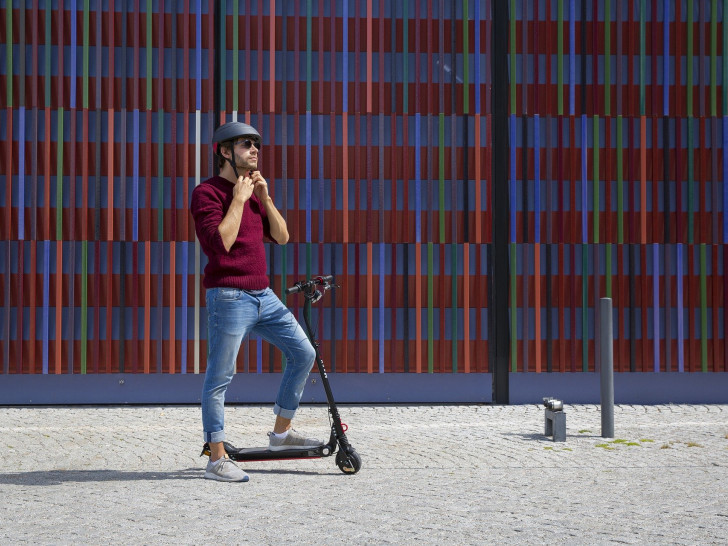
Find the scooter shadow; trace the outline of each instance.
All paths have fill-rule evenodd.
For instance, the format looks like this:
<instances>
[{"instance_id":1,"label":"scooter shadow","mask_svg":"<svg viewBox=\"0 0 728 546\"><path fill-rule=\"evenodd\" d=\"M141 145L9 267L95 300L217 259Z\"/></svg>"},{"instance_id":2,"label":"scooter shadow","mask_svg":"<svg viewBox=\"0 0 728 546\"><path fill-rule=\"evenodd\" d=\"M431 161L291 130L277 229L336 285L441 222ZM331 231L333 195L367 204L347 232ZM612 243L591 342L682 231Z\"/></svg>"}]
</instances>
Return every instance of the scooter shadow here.
<instances>
[{"instance_id":1,"label":"scooter shadow","mask_svg":"<svg viewBox=\"0 0 728 546\"><path fill-rule=\"evenodd\" d=\"M188 480L202 478L203 474L202 470L198 468L191 468L173 471L141 472L110 470L60 470L21 472L0 474L0 485L47 486L59 485L67 483L115 482L134 481Z\"/></svg>"}]
</instances>

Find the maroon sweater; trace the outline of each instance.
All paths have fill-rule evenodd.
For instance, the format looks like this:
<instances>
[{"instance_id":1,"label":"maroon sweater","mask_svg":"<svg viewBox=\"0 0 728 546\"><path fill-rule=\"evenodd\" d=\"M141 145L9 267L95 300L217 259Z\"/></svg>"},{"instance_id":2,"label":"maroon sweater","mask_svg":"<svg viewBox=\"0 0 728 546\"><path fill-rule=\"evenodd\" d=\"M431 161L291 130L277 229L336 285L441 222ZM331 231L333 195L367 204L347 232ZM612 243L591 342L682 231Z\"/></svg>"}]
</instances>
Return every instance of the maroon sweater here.
<instances>
[{"instance_id":1,"label":"maroon sweater","mask_svg":"<svg viewBox=\"0 0 728 546\"><path fill-rule=\"evenodd\" d=\"M252 195L245 204L240 227L236 240L228 253L225 248L218 227L227 213L233 198L233 184L219 175L205 181L194 189L191 200L191 210L195 223L195 229L202 248L208 259L208 263L205 267L203 284L205 288L227 287L251 290L265 289L269 286L266 257L263 241L264 237L271 240L269 222L264 208L256 196Z\"/></svg>"}]
</instances>

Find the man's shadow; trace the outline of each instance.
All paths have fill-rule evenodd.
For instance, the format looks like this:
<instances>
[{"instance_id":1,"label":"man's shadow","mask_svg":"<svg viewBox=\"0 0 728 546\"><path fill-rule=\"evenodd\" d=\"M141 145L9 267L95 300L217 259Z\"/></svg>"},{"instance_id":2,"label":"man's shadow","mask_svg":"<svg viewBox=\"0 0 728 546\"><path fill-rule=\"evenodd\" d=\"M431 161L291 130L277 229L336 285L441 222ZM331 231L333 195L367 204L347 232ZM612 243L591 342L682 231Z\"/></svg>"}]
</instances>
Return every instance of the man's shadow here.
<instances>
[{"instance_id":1,"label":"man's shadow","mask_svg":"<svg viewBox=\"0 0 728 546\"><path fill-rule=\"evenodd\" d=\"M190 468L172 471L161 471L157 472L143 471L138 472L130 471L106 470L56 470L23 472L0 474L0 485L45 486L52 486L69 483L144 481L183 480L190 480L203 479L205 469L197 468ZM296 470L278 469L245 469L248 474L270 475L275 474L320 475L322 473Z\"/></svg>"},{"instance_id":2,"label":"man's shadow","mask_svg":"<svg viewBox=\"0 0 728 546\"><path fill-rule=\"evenodd\" d=\"M56 470L23 472L0 474L0 485L50 486L71 483L142 481L178 480L202 479L204 472L197 468L172 471L165 471L153 472L145 471L141 472L110 470Z\"/></svg>"}]
</instances>

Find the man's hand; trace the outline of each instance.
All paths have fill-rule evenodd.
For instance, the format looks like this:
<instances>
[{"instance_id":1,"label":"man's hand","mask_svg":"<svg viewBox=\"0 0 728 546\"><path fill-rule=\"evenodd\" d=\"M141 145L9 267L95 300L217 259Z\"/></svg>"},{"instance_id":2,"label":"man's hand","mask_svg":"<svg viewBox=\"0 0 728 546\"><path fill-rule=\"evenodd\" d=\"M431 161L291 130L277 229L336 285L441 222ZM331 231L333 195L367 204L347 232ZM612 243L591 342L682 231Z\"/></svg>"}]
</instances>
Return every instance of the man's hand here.
<instances>
[{"instance_id":1,"label":"man's hand","mask_svg":"<svg viewBox=\"0 0 728 546\"><path fill-rule=\"evenodd\" d=\"M268 190L267 182L262 176L260 172L256 170L251 172L250 178L252 182L254 188L254 192L256 196L261 202L265 202L269 195Z\"/></svg>"},{"instance_id":2,"label":"man's hand","mask_svg":"<svg viewBox=\"0 0 728 546\"><path fill-rule=\"evenodd\" d=\"M233 200L238 199L244 204L250 197L254 191L254 183L250 177L246 177L240 176L234 186L233 191Z\"/></svg>"}]
</instances>

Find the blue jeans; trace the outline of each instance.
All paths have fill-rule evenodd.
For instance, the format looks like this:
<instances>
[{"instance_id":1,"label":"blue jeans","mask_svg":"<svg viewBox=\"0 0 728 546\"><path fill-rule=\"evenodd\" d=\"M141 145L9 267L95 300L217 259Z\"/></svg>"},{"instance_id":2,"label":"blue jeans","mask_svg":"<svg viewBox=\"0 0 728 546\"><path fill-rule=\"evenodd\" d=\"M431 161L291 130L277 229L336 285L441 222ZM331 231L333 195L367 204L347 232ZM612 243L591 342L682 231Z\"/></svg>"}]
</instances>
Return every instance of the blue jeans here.
<instances>
[{"instance_id":1,"label":"blue jeans","mask_svg":"<svg viewBox=\"0 0 728 546\"><path fill-rule=\"evenodd\" d=\"M274 413L284 418L292 419L298 408L308 375L315 361L315 350L295 317L270 288L260 291L248 291L232 288L214 288L206 290L206 301L208 317L208 339L207 366L202 395L202 414L204 442L220 442L225 440L224 423L224 410L225 394L235 372L236 360L242 340L250 333L256 334L277 347L284 353L287 361L274 408Z\"/></svg>"}]
</instances>

